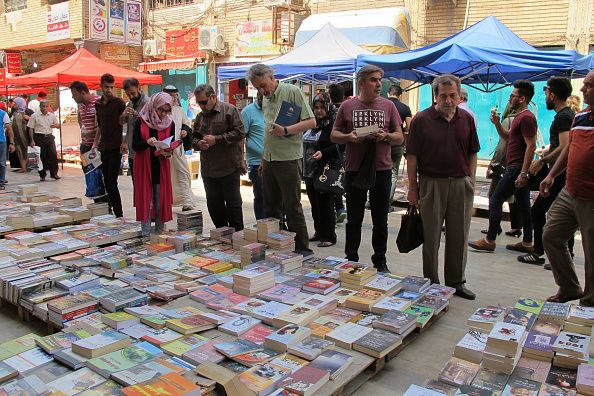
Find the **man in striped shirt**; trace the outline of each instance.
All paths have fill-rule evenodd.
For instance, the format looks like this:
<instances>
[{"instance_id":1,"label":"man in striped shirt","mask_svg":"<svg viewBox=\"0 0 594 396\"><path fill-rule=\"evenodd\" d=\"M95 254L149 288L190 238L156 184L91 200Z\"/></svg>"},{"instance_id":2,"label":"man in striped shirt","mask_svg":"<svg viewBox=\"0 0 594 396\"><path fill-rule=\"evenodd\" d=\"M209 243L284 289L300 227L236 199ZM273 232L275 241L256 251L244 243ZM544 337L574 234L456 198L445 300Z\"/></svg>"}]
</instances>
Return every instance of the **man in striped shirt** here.
<instances>
[{"instance_id":1,"label":"man in striped shirt","mask_svg":"<svg viewBox=\"0 0 594 396\"><path fill-rule=\"evenodd\" d=\"M556 176L567 170L565 186L549 210L543 236L544 249L550 261L555 281L559 288L556 294L547 299L553 302L565 302L580 299L580 304L586 306L594 306L594 171L594 95L594 71L591 71L584 80L581 91L588 108L576 115L569 136L569 142L564 148L548 175L540 185L540 194L545 197L549 195ZM578 229L580 230L585 259L585 285L582 291L569 251L567 241Z\"/></svg>"},{"instance_id":2,"label":"man in striped shirt","mask_svg":"<svg viewBox=\"0 0 594 396\"><path fill-rule=\"evenodd\" d=\"M81 156L91 150L95 137L97 129L97 125L95 103L101 99L101 97L95 94L91 94L85 82L75 81L69 86L73 98L77 104L78 114L78 121L81 131L81 135L80 152ZM106 196L100 198L96 198L94 202L107 202Z\"/></svg>"}]
</instances>

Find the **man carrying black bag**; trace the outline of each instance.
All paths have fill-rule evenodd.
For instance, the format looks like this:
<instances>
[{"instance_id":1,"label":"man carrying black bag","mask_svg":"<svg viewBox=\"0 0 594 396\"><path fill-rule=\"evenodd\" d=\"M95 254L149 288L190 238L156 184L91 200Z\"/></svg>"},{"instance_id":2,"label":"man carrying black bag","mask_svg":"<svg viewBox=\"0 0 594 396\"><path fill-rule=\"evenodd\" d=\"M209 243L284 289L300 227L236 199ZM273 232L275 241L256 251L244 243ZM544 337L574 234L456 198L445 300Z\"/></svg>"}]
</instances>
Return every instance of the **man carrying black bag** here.
<instances>
[{"instance_id":1,"label":"man carrying black bag","mask_svg":"<svg viewBox=\"0 0 594 396\"><path fill-rule=\"evenodd\" d=\"M388 232L387 221L388 217L392 162L391 155L391 146L402 143L404 139L401 128L402 123L396 107L390 100L381 97L383 69L369 65L360 69L357 75L357 84L360 95L341 103L331 135L331 141L340 144L346 144L345 178L344 183L346 195L347 213L345 252L346 258L352 261L359 261L358 251L361 240L361 231L368 191L370 198L371 214L373 223L372 242L374 253L371 258L375 268L382 272L389 272L386 259Z\"/></svg>"},{"instance_id":2,"label":"man carrying black bag","mask_svg":"<svg viewBox=\"0 0 594 396\"><path fill-rule=\"evenodd\" d=\"M469 229L473 204L475 177L477 162L477 153L480 149L479 142L474 121L469 113L457 107L460 100L461 81L453 75L443 75L436 78L432 84L436 104L419 113L413 118L406 145L409 186L408 199L410 205L420 204L424 240L423 249L423 274L434 283L439 283L438 257L442 225L446 220L444 269L445 285L456 288L455 295L471 300L475 299L476 295L465 287L465 270L467 255L467 247L466 242ZM417 183L417 172L420 178Z\"/></svg>"}]
</instances>

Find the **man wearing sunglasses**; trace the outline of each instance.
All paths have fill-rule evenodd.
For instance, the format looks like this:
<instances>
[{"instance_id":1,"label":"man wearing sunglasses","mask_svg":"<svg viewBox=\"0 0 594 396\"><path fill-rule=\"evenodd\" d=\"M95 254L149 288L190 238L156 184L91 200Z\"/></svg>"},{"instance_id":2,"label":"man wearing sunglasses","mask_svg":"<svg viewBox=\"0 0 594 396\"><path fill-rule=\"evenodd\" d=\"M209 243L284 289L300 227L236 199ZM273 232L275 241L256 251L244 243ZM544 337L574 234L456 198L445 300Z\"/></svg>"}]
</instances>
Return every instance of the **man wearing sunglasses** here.
<instances>
[{"instance_id":1,"label":"man wearing sunglasses","mask_svg":"<svg viewBox=\"0 0 594 396\"><path fill-rule=\"evenodd\" d=\"M200 151L201 173L205 190L209 214L216 228L227 226L234 227L236 231L243 230L242 200L240 192L240 176L243 164L243 150L244 128L238 109L232 105L218 100L213 87L208 84L201 84L194 91L196 102L202 110L195 119L192 141L193 149Z\"/></svg>"}]
</instances>

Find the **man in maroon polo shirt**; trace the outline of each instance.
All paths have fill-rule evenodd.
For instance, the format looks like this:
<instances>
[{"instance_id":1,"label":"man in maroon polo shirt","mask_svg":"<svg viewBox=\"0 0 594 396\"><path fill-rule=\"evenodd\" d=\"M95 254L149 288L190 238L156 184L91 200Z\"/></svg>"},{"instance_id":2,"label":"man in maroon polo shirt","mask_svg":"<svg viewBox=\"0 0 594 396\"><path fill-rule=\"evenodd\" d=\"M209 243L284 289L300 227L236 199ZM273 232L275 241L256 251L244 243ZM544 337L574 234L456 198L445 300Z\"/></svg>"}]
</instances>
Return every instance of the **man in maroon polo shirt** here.
<instances>
[{"instance_id":1,"label":"man in maroon polo shirt","mask_svg":"<svg viewBox=\"0 0 594 396\"><path fill-rule=\"evenodd\" d=\"M423 274L434 283L439 283L438 257L442 226L445 220L445 240L444 270L445 284L456 289L455 294L466 299L474 300L476 295L465 287L465 269L467 254L466 242L470 224L473 202L477 153L480 149L479 142L473 117L467 112L457 107L460 100L461 83L459 79L452 75L443 75L436 78L432 83L436 104L417 114L412 120L406 146L409 187L408 200L411 205L420 204L420 211L423 223L424 242L423 247Z\"/></svg>"}]
</instances>

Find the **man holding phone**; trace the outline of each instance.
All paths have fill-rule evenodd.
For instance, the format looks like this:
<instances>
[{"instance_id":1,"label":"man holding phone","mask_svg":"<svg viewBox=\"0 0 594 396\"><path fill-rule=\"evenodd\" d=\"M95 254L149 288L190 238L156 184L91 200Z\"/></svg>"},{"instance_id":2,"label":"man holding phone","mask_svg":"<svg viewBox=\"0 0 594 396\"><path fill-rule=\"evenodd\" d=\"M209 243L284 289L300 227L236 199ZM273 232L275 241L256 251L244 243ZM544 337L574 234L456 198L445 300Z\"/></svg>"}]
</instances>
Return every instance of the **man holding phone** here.
<instances>
[{"instance_id":1,"label":"man holding phone","mask_svg":"<svg viewBox=\"0 0 594 396\"><path fill-rule=\"evenodd\" d=\"M129 78L124 80L123 85L124 90L129 99L124 112L126 119L127 130L124 139L127 143L128 163L128 169L129 173L132 177L132 181L134 184L133 171L134 151L132 148L133 133L134 125L138 117L140 111L149 100L149 98L141 91L139 81L135 78Z\"/></svg>"}]
</instances>

